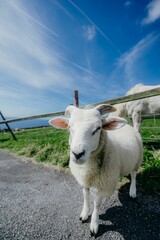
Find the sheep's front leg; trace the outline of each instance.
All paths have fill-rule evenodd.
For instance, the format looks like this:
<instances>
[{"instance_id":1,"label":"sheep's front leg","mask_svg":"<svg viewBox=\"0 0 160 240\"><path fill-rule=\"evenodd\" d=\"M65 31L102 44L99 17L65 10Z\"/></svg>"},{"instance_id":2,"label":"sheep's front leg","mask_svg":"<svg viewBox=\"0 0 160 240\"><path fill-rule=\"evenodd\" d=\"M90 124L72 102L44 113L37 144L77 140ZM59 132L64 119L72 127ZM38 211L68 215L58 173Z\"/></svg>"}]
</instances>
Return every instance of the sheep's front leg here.
<instances>
[{"instance_id":1,"label":"sheep's front leg","mask_svg":"<svg viewBox=\"0 0 160 240\"><path fill-rule=\"evenodd\" d=\"M102 201L102 197L101 197L97 195L96 196L96 197L94 201L94 209L92 214L90 227L91 235L96 235L98 231L98 227L99 215L99 211Z\"/></svg>"},{"instance_id":2,"label":"sheep's front leg","mask_svg":"<svg viewBox=\"0 0 160 240\"><path fill-rule=\"evenodd\" d=\"M80 217L80 219L82 222L88 219L89 211L89 188L85 188L84 186L83 190L83 194L84 200L83 207Z\"/></svg>"}]
</instances>

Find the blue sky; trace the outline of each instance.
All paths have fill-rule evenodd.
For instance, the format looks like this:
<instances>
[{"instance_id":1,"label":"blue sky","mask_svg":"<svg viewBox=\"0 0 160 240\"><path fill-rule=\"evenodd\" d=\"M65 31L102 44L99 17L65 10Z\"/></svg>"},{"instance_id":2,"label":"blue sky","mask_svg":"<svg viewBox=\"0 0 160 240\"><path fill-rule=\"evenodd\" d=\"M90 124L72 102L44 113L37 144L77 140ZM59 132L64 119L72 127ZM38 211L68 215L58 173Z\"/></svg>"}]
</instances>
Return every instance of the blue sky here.
<instances>
[{"instance_id":1,"label":"blue sky","mask_svg":"<svg viewBox=\"0 0 160 240\"><path fill-rule=\"evenodd\" d=\"M160 83L160 0L59 0L0 0L0 109L5 116L26 116L57 111L63 111L68 104L73 103L73 94L75 89L79 90L80 106L87 104L123 96L131 87L140 82L147 85L156 85Z\"/></svg>"}]
</instances>

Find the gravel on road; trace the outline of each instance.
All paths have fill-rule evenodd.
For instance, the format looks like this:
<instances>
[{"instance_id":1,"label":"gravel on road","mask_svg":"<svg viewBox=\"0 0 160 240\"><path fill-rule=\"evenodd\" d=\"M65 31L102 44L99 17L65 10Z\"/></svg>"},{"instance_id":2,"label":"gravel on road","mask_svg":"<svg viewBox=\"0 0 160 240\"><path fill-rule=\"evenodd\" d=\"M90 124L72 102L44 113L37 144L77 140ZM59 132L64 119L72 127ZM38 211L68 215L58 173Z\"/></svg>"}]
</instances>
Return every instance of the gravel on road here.
<instances>
[{"instance_id":1,"label":"gravel on road","mask_svg":"<svg viewBox=\"0 0 160 240\"><path fill-rule=\"evenodd\" d=\"M79 216L82 209L83 200L81 187L77 183L73 176L68 172L61 171L44 165L35 163L27 158L14 156L9 153L4 151L0 151L0 239L4 240L8 239L13 240L19 240L23 239L27 240L40 239L61 240L65 239L74 240L80 240L95 239L90 234L89 228L90 218L87 222L82 224L79 220ZM109 200L104 200L100 212L100 224L97 239L108 240L156 240L160 239L160 199L156 196L143 195L139 192L136 200L130 200L128 193L128 186L122 186L120 190L116 192ZM91 214L93 207L93 193L91 193Z\"/></svg>"}]
</instances>

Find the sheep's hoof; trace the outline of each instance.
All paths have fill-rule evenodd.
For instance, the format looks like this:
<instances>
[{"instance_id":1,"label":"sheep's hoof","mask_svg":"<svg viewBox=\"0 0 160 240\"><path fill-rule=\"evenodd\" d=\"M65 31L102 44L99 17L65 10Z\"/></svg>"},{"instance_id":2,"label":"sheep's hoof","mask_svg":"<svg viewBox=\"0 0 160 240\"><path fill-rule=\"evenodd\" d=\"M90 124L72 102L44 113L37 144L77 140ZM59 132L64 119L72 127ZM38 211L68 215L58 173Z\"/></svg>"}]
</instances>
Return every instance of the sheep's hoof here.
<instances>
[{"instance_id":1,"label":"sheep's hoof","mask_svg":"<svg viewBox=\"0 0 160 240\"><path fill-rule=\"evenodd\" d=\"M97 236L98 230L98 225L96 224L91 224L90 229L91 238L93 235L96 239Z\"/></svg>"},{"instance_id":2,"label":"sheep's hoof","mask_svg":"<svg viewBox=\"0 0 160 240\"><path fill-rule=\"evenodd\" d=\"M129 194L130 198L135 199L136 197L136 191L130 190Z\"/></svg>"},{"instance_id":3,"label":"sheep's hoof","mask_svg":"<svg viewBox=\"0 0 160 240\"><path fill-rule=\"evenodd\" d=\"M135 200L136 200L136 196L130 196L130 199Z\"/></svg>"},{"instance_id":4,"label":"sheep's hoof","mask_svg":"<svg viewBox=\"0 0 160 240\"><path fill-rule=\"evenodd\" d=\"M92 237L97 238L97 233L90 231L91 238Z\"/></svg>"},{"instance_id":5,"label":"sheep's hoof","mask_svg":"<svg viewBox=\"0 0 160 240\"><path fill-rule=\"evenodd\" d=\"M88 222L87 221L87 219L85 219L83 220L81 216L79 219L82 223Z\"/></svg>"}]
</instances>

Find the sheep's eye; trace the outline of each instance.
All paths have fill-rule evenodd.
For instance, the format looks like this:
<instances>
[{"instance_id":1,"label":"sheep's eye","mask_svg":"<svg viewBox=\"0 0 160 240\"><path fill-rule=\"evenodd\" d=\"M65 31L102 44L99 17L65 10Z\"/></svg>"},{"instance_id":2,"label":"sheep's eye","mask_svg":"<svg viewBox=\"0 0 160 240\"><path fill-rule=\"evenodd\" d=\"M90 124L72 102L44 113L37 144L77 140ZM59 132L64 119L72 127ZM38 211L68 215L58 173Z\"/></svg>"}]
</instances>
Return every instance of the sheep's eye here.
<instances>
[{"instance_id":1,"label":"sheep's eye","mask_svg":"<svg viewBox=\"0 0 160 240\"><path fill-rule=\"evenodd\" d=\"M99 127L91 134L93 135L101 129L101 127Z\"/></svg>"}]
</instances>

